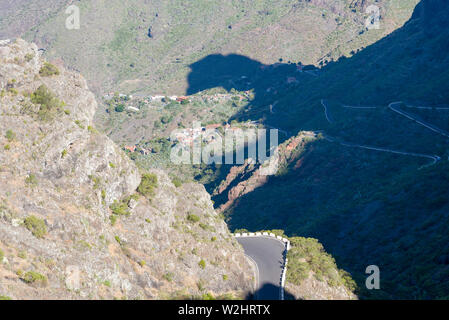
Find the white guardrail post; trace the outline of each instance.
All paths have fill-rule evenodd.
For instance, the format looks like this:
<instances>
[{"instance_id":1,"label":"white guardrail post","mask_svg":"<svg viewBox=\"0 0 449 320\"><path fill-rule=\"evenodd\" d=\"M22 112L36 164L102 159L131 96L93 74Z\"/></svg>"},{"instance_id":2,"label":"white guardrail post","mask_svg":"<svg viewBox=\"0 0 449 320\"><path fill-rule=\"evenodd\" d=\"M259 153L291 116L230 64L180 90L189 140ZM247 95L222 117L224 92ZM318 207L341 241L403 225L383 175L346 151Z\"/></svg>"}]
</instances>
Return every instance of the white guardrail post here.
<instances>
[{"instance_id":1,"label":"white guardrail post","mask_svg":"<svg viewBox=\"0 0 449 320\"><path fill-rule=\"evenodd\" d=\"M281 288L280 293L280 300L284 300L284 290L286 278L287 266L288 259L287 258L287 253L290 249L290 241L286 238L280 237L282 236L277 236L273 233L263 232L264 233L258 232L254 232L256 233L237 233L233 234L235 238L242 237L271 237L276 239L284 243L285 249L285 259L280 280L280 284Z\"/></svg>"}]
</instances>

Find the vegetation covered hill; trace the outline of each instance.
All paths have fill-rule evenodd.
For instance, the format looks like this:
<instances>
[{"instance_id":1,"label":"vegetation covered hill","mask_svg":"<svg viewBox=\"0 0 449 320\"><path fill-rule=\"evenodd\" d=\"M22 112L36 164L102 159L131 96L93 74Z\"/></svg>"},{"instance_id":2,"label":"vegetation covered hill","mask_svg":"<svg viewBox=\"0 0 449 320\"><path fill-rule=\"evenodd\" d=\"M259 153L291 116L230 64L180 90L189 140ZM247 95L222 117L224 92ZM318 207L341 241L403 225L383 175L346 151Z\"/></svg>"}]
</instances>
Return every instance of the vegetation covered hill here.
<instances>
[{"instance_id":1,"label":"vegetation covered hill","mask_svg":"<svg viewBox=\"0 0 449 320\"><path fill-rule=\"evenodd\" d=\"M283 129L295 135L302 130L314 130L318 138L298 146L297 155L289 159L277 176L269 178L265 183L252 185L253 192L241 192L253 183L246 178L233 188L222 188L215 199L218 206L231 198L233 204L225 210L231 227L253 230L268 228L284 229L288 236L308 236L318 238L335 258L338 265L351 272L357 282L363 298L447 298L449 291L446 280L449 271L447 243L448 239L448 165L448 139L444 132L448 130L447 118L449 63L447 53L449 31L445 23L449 16L449 6L445 1L423 0L416 8L411 19L401 28L349 58L343 58L322 68L313 76L302 73L297 75L298 83L293 86L278 85L276 94L266 93L263 80L254 80L255 98L248 108L250 112L243 112L233 117L240 121L258 119L267 125ZM365 268L372 264L378 265L381 271L381 290L364 290ZM422 125L422 120L442 130L436 131ZM407 111L407 117L394 110ZM396 101L404 102L392 105Z\"/></svg>"},{"instance_id":2,"label":"vegetation covered hill","mask_svg":"<svg viewBox=\"0 0 449 320\"><path fill-rule=\"evenodd\" d=\"M331 60L372 43L401 25L408 17L417 0L382 0L375 3L381 10L381 29L367 32L365 26L367 1L341 0L332 1L310 0L257 1L253 0L237 1L200 0L196 1L153 1L121 0L99 1L92 0L72 2L81 8L81 30L65 30L65 7L59 7L60 0L47 1L47 10L35 11L36 0L11 4L1 21L0 30L21 18L21 14L33 18L25 37L45 48L47 58L62 58L65 64L82 72L96 93L109 91L181 94L187 87L186 78L190 64L212 53L239 53L268 64L280 61L300 61L305 64L317 64L321 61ZM18 28L6 28L5 36L15 37L25 26ZM60 10L50 10L51 6Z\"/></svg>"}]
</instances>

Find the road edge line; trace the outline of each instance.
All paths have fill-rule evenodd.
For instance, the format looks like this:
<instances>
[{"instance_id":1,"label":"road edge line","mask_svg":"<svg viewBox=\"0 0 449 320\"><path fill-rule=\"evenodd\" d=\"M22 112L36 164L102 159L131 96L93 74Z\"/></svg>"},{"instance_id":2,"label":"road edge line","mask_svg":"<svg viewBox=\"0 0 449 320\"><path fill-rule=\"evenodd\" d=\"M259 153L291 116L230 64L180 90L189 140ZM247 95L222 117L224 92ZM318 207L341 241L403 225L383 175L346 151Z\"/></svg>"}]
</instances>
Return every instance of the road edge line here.
<instances>
[{"instance_id":1,"label":"road edge line","mask_svg":"<svg viewBox=\"0 0 449 320\"><path fill-rule=\"evenodd\" d=\"M250 233L235 233L231 234L236 238L243 237L251 237L270 238L281 242L284 246L285 258L284 263L282 268L282 272L280 280L280 288L281 286L280 295L280 300L284 300L285 286L286 279L287 265L288 260L287 258L287 254L291 247L289 239L280 236L276 236L274 233L260 232ZM259 270L257 264L253 258L244 253L244 255L248 258L255 264L257 271L257 276L256 289L259 279Z\"/></svg>"}]
</instances>

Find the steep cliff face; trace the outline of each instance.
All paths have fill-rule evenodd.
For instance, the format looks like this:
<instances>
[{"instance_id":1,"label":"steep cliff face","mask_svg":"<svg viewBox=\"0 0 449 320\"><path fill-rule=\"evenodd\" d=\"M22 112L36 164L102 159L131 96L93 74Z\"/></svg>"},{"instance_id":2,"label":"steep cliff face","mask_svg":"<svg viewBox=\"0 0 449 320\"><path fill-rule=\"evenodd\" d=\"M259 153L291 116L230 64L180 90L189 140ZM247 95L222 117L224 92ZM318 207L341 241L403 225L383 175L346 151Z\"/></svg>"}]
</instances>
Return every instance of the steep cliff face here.
<instances>
[{"instance_id":1,"label":"steep cliff face","mask_svg":"<svg viewBox=\"0 0 449 320\"><path fill-rule=\"evenodd\" d=\"M235 166L231 168L229 173L226 177L214 191L213 195L216 199L219 206L218 211L224 213L227 211L232 211L233 206L237 205L240 198L269 182L269 176L263 173L263 169L247 162L240 166ZM296 168L300 166L303 158L297 159L298 155L305 150L306 144L317 139L317 134L310 131L302 131L295 136L288 139L278 146L277 150L278 154L277 170L276 174L282 174L292 162L297 161L292 165Z\"/></svg>"},{"instance_id":2,"label":"steep cliff face","mask_svg":"<svg viewBox=\"0 0 449 320\"><path fill-rule=\"evenodd\" d=\"M151 173L153 183L146 197L137 193L136 189L141 182L141 175L134 165L113 142L93 128L92 119L97 105L82 76L44 62L35 45L18 40L0 48L0 100L1 108L0 125L0 259L0 295L19 299L47 298L57 299L98 298L160 298L201 296L205 294L241 296L252 288L252 273L241 248L231 236L224 221L215 213L210 197L202 186L190 183L176 188L164 172L156 171Z\"/></svg>"}]
</instances>

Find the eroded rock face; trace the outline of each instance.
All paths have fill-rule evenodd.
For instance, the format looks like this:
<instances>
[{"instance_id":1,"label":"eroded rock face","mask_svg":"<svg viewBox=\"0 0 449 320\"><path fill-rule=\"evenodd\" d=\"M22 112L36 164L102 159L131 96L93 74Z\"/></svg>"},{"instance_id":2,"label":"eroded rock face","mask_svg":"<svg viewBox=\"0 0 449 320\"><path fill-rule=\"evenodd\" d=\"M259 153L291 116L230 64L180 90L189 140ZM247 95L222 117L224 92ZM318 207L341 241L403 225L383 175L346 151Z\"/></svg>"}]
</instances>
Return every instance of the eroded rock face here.
<instances>
[{"instance_id":1,"label":"eroded rock face","mask_svg":"<svg viewBox=\"0 0 449 320\"><path fill-rule=\"evenodd\" d=\"M303 280L301 284L297 285L290 283L286 283L286 289L295 299L302 300L356 300L357 296L353 293L343 286L331 286L324 281L319 280L311 273L307 279Z\"/></svg>"},{"instance_id":2,"label":"eroded rock face","mask_svg":"<svg viewBox=\"0 0 449 320\"><path fill-rule=\"evenodd\" d=\"M5 257L0 265L0 294L19 299L160 298L200 296L209 292L215 295L231 294L241 296L251 289L252 275L241 248L231 236L224 221L215 213L209 195L201 185L189 184L176 188L163 171L153 171L159 181L150 200L142 196L125 199L135 193L141 179L138 169L113 142L93 128L92 121L97 105L83 78L58 66L59 74L45 76L39 73L44 64L35 45L19 40L0 48L0 108L0 247ZM33 94L43 84L61 104L43 117L42 106L33 99ZM120 216L113 226L110 220L111 214L110 206L115 200L124 203L129 215ZM43 223L37 227L28 220L31 215ZM43 276L46 280L31 278L31 271Z\"/></svg>"},{"instance_id":3,"label":"eroded rock face","mask_svg":"<svg viewBox=\"0 0 449 320\"><path fill-rule=\"evenodd\" d=\"M243 165L231 168L230 172L225 179L217 188L214 192L214 196L226 194L226 201L220 205L218 212L225 212L231 210L238 202L241 197L253 191L267 182L269 176L262 174L260 167L257 167L245 161ZM316 139L316 133L305 131L298 134L298 135L289 139L278 146L279 159L278 166L280 170L286 165L292 161L298 153L298 149L303 148L307 143ZM301 158L297 164L298 168L300 165Z\"/></svg>"}]
</instances>

